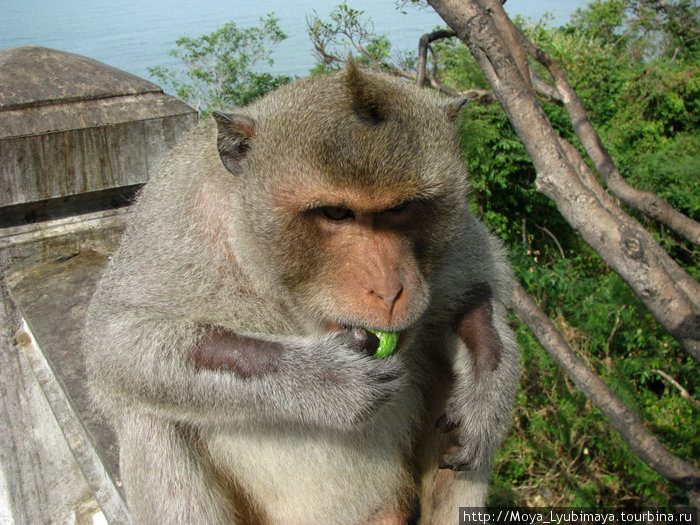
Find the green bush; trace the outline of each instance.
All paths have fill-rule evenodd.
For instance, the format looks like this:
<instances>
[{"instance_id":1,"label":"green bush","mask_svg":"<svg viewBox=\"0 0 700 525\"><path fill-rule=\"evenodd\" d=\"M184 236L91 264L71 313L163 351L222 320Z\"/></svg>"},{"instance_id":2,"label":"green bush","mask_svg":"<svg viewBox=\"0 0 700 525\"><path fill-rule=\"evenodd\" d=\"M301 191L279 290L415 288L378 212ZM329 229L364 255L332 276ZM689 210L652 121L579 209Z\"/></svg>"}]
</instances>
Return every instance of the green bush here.
<instances>
[{"instance_id":1,"label":"green bush","mask_svg":"<svg viewBox=\"0 0 700 525\"><path fill-rule=\"evenodd\" d=\"M234 22L227 23L221 28L211 33L197 38L181 37L175 43L179 47L169 53L183 62L180 68L167 68L160 66L149 68L151 75L166 88L172 89L175 95L197 109L204 118L216 109L220 110L247 104L271 90L293 79L287 76L258 71L255 67L262 62L272 67L271 46L287 38L278 25L278 19L270 14L265 18L261 18L258 27L238 28Z\"/></svg>"}]
</instances>

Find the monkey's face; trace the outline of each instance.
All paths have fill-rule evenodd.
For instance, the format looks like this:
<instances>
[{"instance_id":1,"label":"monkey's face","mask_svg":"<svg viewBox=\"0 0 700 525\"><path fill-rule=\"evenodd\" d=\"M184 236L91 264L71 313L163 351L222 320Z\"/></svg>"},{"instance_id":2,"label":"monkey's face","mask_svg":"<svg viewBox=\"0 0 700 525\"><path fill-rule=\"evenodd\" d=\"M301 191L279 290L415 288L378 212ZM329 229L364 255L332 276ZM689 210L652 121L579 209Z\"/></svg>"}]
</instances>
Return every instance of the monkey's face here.
<instances>
[{"instance_id":1,"label":"monkey's face","mask_svg":"<svg viewBox=\"0 0 700 525\"><path fill-rule=\"evenodd\" d=\"M422 316L430 301L432 276L466 206L466 174L456 146L454 129L443 104L380 77L361 74L351 68L342 74L303 81L278 91L250 108L248 115L215 115L219 126L218 148L222 161L236 178L238 221L246 226L248 253L239 255L251 273L283 293L309 326L360 327L391 331L406 330Z\"/></svg>"},{"instance_id":2,"label":"monkey's face","mask_svg":"<svg viewBox=\"0 0 700 525\"><path fill-rule=\"evenodd\" d=\"M282 264L278 269L281 281L300 305L321 322L333 325L366 327L392 331L403 330L415 322L428 305L430 292L428 281L431 263L426 249L430 240L426 220L435 214L430 201L400 197L395 194L384 197L361 191L318 186L303 192L286 192L283 200L276 208L284 225L275 241Z\"/></svg>"},{"instance_id":3,"label":"monkey's face","mask_svg":"<svg viewBox=\"0 0 700 525\"><path fill-rule=\"evenodd\" d=\"M237 255L247 271L256 274L255 282L265 282L277 296L281 295L292 308L296 321L314 330L360 327L388 331L403 331L415 324L429 306L435 275L442 262L441 258L454 233L454 224L460 208L454 201L454 188L447 186L440 191L433 187L415 184L415 173L401 184L372 184L368 175L353 183L339 184L338 179L309 166L296 163L296 169L277 171L273 185L267 177L254 177L240 185L246 187L236 208L242 211L238 220L246 226L246 242L238 244L252 247ZM250 153L250 170L260 171L254 145ZM286 159L283 166L295 165L293 161Z\"/></svg>"}]
</instances>

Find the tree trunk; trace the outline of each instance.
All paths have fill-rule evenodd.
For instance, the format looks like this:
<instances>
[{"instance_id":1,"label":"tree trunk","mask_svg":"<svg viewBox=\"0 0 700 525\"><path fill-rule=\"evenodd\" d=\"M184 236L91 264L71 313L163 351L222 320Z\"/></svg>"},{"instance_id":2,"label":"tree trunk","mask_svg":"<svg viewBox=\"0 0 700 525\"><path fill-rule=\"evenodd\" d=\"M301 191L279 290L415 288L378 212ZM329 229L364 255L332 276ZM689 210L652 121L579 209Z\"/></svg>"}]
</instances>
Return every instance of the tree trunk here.
<instances>
[{"instance_id":1,"label":"tree trunk","mask_svg":"<svg viewBox=\"0 0 700 525\"><path fill-rule=\"evenodd\" d=\"M491 13L503 11L497 0L428 0L430 4L469 47L532 160L537 172L536 184L539 191L553 200L562 214L571 225L611 268L623 278L654 317L696 360L700 361L700 286L668 255L642 226L628 215L605 192L595 179L580 173L581 165L573 161L571 152L572 146L558 136L540 105L534 92L522 74L507 45L522 47L521 43L503 37L498 22L512 24L506 17L492 17Z\"/></svg>"}]
</instances>

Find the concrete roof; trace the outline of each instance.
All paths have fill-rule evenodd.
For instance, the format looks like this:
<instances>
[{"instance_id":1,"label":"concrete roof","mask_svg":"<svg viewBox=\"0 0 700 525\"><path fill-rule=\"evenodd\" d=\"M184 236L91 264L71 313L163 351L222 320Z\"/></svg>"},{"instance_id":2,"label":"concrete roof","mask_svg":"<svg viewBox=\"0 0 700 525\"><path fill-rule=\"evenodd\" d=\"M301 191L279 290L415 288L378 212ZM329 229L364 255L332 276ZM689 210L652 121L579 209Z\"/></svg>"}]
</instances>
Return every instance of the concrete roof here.
<instances>
[{"instance_id":1,"label":"concrete roof","mask_svg":"<svg viewBox=\"0 0 700 525\"><path fill-rule=\"evenodd\" d=\"M71 53L37 46L23 46L0 51L0 110L17 109L77 101L82 101L120 96L163 92L160 87L139 77L92 59Z\"/></svg>"}]
</instances>

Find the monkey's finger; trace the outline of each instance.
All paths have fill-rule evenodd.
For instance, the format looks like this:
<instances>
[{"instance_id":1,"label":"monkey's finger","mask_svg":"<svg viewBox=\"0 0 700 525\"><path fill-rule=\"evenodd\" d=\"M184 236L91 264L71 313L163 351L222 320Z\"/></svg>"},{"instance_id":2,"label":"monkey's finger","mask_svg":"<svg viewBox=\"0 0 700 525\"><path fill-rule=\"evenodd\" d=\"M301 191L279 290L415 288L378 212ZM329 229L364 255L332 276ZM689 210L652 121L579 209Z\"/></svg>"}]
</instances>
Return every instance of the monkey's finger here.
<instances>
[{"instance_id":1,"label":"monkey's finger","mask_svg":"<svg viewBox=\"0 0 700 525\"><path fill-rule=\"evenodd\" d=\"M379 338L374 334L360 327L354 327L351 331L353 337L360 350L368 355L374 355L379 345Z\"/></svg>"}]
</instances>

